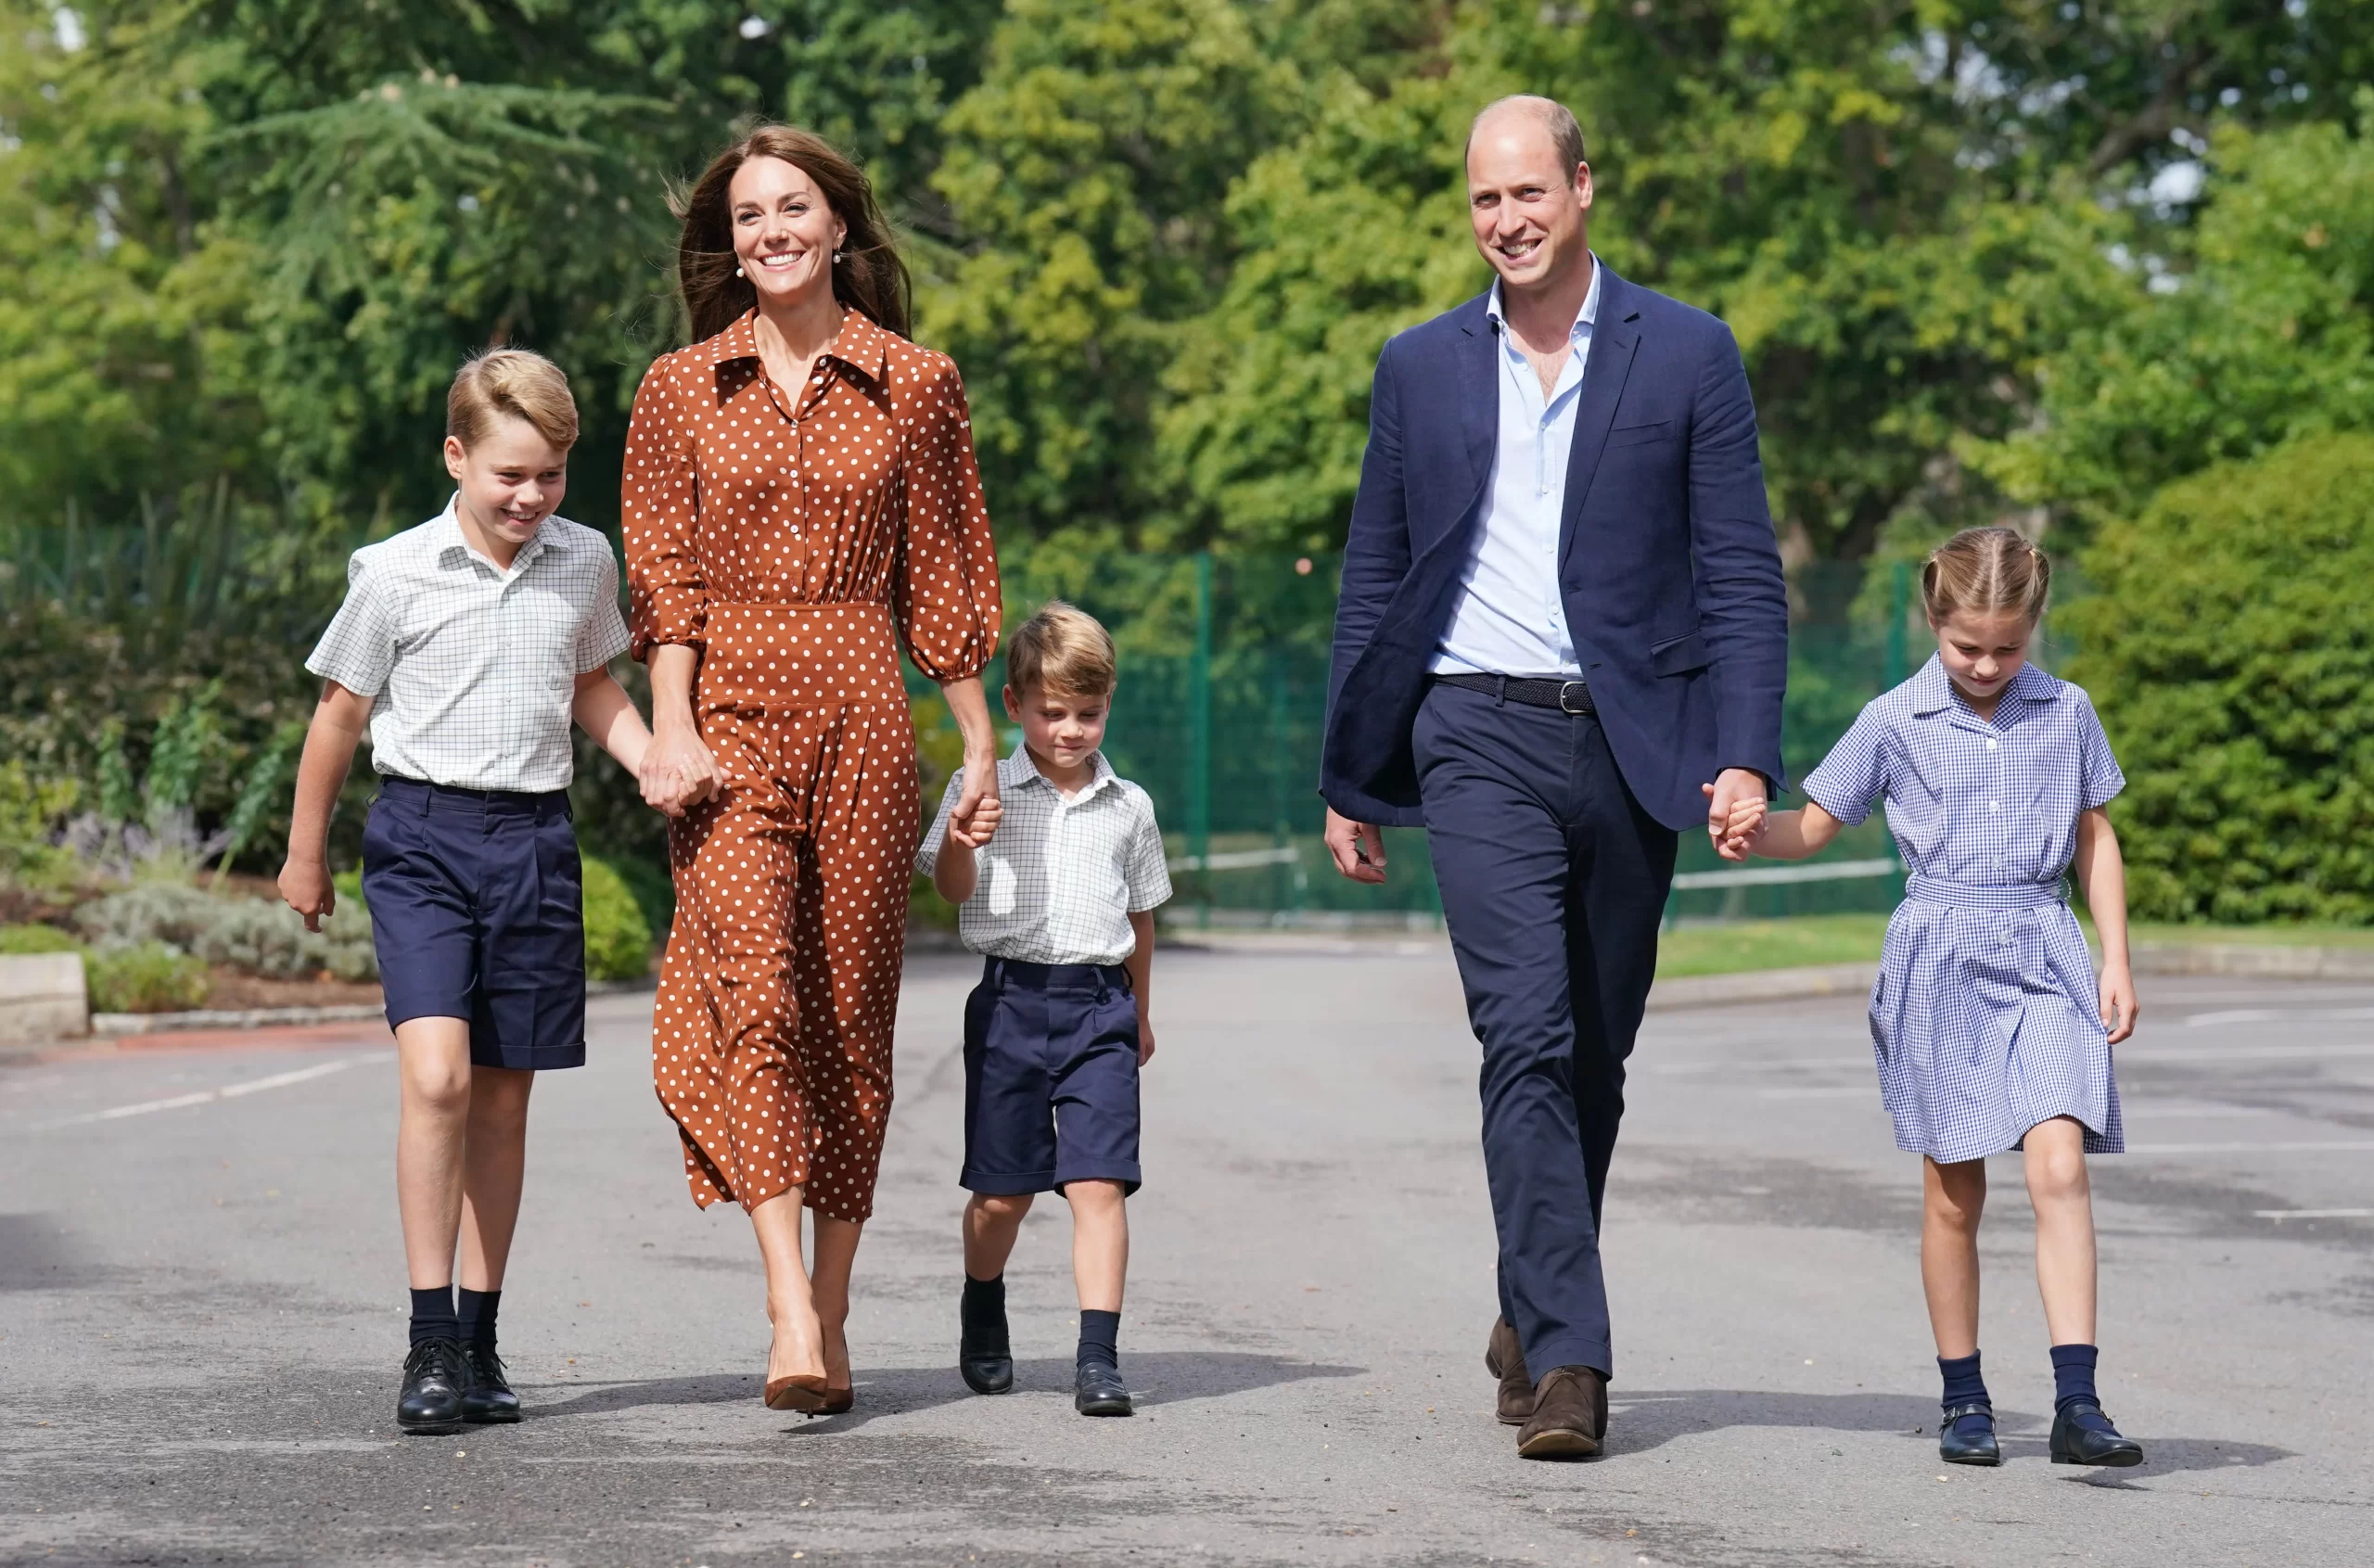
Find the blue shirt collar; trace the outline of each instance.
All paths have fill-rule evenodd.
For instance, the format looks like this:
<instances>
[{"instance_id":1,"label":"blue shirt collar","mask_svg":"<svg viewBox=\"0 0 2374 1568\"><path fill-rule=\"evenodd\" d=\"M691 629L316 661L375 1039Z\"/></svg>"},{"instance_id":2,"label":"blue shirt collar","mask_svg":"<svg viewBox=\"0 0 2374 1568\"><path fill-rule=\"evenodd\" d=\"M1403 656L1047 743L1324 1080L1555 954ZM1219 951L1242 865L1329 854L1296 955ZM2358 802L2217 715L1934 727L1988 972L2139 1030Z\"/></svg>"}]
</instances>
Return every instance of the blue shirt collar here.
<instances>
[{"instance_id":1,"label":"blue shirt collar","mask_svg":"<svg viewBox=\"0 0 2374 1568\"><path fill-rule=\"evenodd\" d=\"M1912 709L1916 716L1924 718L1958 707L1958 695L1940 657L1933 654L1910 681ZM2002 694L2025 704L2057 700L2061 682L2033 663L2024 663Z\"/></svg>"},{"instance_id":2,"label":"blue shirt collar","mask_svg":"<svg viewBox=\"0 0 2374 1568\"><path fill-rule=\"evenodd\" d=\"M1584 302L1570 333L1570 341L1579 342L1594 329L1601 300L1605 267L1592 252L1592 278ZM1487 300L1487 317L1496 329L1505 329L1506 324L1501 283L1497 274Z\"/></svg>"}]
</instances>

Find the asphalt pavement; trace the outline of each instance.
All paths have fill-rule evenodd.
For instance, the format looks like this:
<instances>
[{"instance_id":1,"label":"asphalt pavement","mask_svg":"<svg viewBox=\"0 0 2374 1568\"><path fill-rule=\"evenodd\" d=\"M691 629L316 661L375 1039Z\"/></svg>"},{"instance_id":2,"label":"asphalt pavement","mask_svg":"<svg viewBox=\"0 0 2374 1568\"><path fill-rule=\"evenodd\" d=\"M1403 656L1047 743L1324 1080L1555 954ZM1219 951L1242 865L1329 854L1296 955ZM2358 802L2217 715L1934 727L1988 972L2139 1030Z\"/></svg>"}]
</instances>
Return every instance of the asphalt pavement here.
<instances>
[{"instance_id":1,"label":"asphalt pavement","mask_svg":"<svg viewBox=\"0 0 2374 1568\"><path fill-rule=\"evenodd\" d=\"M2343 1564L2374 1561L2374 1440L2367 1356L2374 1318L2374 986L2214 979L2146 981L2144 1029L2119 1058L2131 1154L2097 1160L2105 1404L2149 1458L2125 1472L2049 1466L2044 1449L2052 1391L2016 1158L1996 1162L1983 1341L2010 1460L1995 1472L1935 1462L1936 1380L1916 1272L1918 1169L1891 1145L1857 1001L1831 999L1653 1013L1640 1044L1606 1218L1618 1362L1608 1454L1588 1464L1518 1461L1479 1354L1494 1311L1489 1218L1475 1134L1474 1059L1446 949L1416 941L1162 955L1123 1362L1142 1413L1096 1421L1071 1413L1068 1221L1053 1202L1031 1217L1009 1277L1020 1377L1009 1397L970 1396L954 1372L963 961L912 962L900 1021L899 1097L853 1322L858 1409L827 1420L768 1413L758 1396L767 1335L754 1250L738 1210L695 1211L647 1074L647 996L597 999L591 1064L537 1088L524 1218L504 1303L504 1343L530 1419L448 1438L400 1437L391 1421L405 1301L389 1174L396 1101L387 1034L370 1026L155 1040L0 1064L0 1562L60 1563L818 1564L868 1563Z\"/></svg>"}]
</instances>

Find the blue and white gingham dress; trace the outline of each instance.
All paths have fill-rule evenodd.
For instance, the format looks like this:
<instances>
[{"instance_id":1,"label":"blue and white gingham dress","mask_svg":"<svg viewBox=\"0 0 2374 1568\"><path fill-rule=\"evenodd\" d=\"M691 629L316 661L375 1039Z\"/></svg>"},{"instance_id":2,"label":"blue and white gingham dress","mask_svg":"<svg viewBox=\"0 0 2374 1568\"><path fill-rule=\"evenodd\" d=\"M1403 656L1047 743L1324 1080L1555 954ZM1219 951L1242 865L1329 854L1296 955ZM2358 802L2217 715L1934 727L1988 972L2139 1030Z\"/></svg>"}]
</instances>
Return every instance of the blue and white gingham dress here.
<instances>
[{"instance_id":1,"label":"blue and white gingham dress","mask_svg":"<svg viewBox=\"0 0 2374 1568\"><path fill-rule=\"evenodd\" d=\"M1802 786L1806 795L1846 825L1860 823L1880 802L1909 871L1906 898L1889 924L1869 1013L1883 1095L1901 1148L1948 1164L2017 1148L2028 1128L2062 1115L2083 1123L2087 1153L2123 1152L2121 1112L2093 967L2077 922L2061 895L2079 814L2112 799L2125 782L2085 691L2026 665L1999 698L1991 721L1979 719L1957 692L1934 656L1908 682L1874 700Z\"/></svg>"}]
</instances>

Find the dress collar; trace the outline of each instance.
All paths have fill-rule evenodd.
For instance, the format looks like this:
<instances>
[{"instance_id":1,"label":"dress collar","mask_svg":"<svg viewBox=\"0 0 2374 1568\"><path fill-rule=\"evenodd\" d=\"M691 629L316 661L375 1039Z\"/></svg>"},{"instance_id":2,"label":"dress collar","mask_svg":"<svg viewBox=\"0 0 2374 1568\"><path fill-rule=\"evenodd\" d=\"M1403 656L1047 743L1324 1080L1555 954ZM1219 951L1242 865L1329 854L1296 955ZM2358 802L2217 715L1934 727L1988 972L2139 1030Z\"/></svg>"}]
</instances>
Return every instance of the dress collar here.
<instances>
[{"instance_id":1,"label":"dress collar","mask_svg":"<svg viewBox=\"0 0 2374 1568\"><path fill-rule=\"evenodd\" d=\"M891 335L857 308L845 306L843 321L823 354L878 384L886 379ZM755 334L758 309L754 306L722 330L694 347L694 351L712 366L760 358Z\"/></svg>"},{"instance_id":2,"label":"dress collar","mask_svg":"<svg viewBox=\"0 0 2374 1568\"><path fill-rule=\"evenodd\" d=\"M1912 708L1915 716L1925 717L1968 706L1959 701L1940 657L1933 654L1910 681ZM2059 697L2061 682L2032 663L2024 663L2002 694L2023 704L2054 701Z\"/></svg>"}]
</instances>

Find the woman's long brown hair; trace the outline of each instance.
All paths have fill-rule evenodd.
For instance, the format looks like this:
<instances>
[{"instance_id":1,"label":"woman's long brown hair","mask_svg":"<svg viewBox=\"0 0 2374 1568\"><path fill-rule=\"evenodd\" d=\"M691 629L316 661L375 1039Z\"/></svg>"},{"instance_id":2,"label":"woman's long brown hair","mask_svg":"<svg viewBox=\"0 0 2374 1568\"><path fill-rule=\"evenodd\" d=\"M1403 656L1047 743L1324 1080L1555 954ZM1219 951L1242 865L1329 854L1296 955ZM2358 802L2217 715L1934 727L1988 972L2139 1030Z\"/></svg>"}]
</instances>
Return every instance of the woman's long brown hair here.
<instances>
[{"instance_id":1,"label":"woman's long brown hair","mask_svg":"<svg viewBox=\"0 0 2374 1568\"><path fill-rule=\"evenodd\" d=\"M729 187L734 173L748 159L772 156L806 172L848 230L831 272L835 298L901 337L911 337L911 277L865 175L849 157L813 133L778 123L756 126L718 155L690 189L674 193L670 205L683 223L678 250L678 287L696 343L721 331L756 304L755 286L736 272Z\"/></svg>"}]
</instances>

